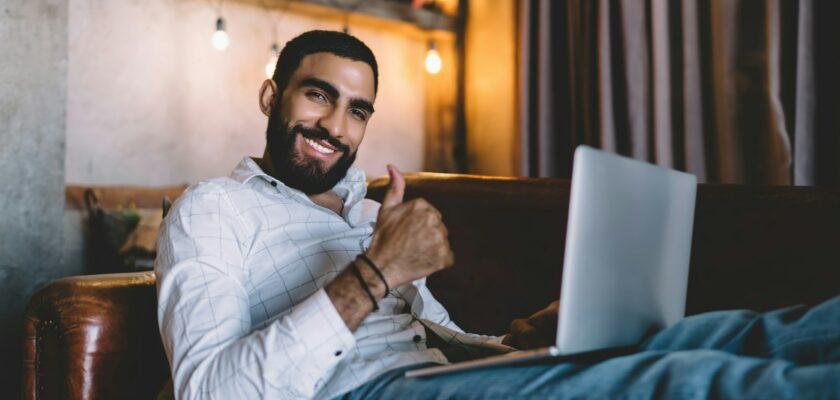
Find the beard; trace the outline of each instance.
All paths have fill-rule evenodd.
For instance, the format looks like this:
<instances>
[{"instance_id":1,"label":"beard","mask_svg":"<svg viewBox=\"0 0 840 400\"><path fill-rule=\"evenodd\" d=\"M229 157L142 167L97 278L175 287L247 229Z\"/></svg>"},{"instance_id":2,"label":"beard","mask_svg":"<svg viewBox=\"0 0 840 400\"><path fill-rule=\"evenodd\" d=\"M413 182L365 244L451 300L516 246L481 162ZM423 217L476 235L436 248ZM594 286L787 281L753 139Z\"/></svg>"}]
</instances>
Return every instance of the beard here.
<instances>
[{"instance_id":1,"label":"beard","mask_svg":"<svg viewBox=\"0 0 840 400\"><path fill-rule=\"evenodd\" d=\"M330 135L324 128L308 128L298 124L291 126L281 117L279 107L275 107L268 122L267 135L267 147L277 179L289 187L299 190L308 195L323 193L333 188L346 174L356 157L356 152L351 153L349 147ZM316 141L323 140L327 142L334 148L341 152L341 156L330 169L321 160L309 158L305 155L297 152L295 146L298 135Z\"/></svg>"}]
</instances>

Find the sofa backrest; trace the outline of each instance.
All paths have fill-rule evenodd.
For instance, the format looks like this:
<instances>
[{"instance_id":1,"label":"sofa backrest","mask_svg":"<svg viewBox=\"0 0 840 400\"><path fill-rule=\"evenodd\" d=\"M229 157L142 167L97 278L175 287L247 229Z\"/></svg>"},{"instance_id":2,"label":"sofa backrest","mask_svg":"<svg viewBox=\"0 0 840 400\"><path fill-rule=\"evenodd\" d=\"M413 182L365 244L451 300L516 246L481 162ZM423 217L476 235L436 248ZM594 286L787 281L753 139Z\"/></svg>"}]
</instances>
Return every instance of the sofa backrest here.
<instances>
[{"instance_id":1,"label":"sofa backrest","mask_svg":"<svg viewBox=\"0 0 840 400\"><path fill-rule=\"evenodd\" d=\"M407 199L423 196L439 208L449 229L456 265L429 278L430 289L449 310L453 319L467 331L489 334L505 333L511 318L526 316L559 296L569 192L568 180L496 178L437 174L408 174ZM838 293L838 261L840 257L840 191L814 188L700 185L692 251L688 313L742 307L762 310L797 303L814 303ZM53 282L34 295L26 312L23 393L27 399L150 398L166 383L169 371L157 330L154 275L147 272L71 277ZM369 184L369 197L380 200L388 181L380 179Z\"/></svg>"},{"instance_id":2,"label":"sofa backrest","mask_svg":"<svg viewBox=\"0 0 840 400\"><path fill-rule=\"evenodd\" d=\"M450 312L452 319L468 331L495 334L506 333L511 317L524 317L559 297L571 181L551 179L519 179L423 173L407 176L406 199L424 197L439 209L450 232L450 241L455 257L455 266L430 277L428 281L432 291ZM698 188L691 257L687 313L736 308L766 310L794 304L819 302L840 292L840 190L808 187L727 185L700 184ZM387 179L381 178L369 183L369 197L380 200L387 185Z\"/></svg>"}]
</instances>

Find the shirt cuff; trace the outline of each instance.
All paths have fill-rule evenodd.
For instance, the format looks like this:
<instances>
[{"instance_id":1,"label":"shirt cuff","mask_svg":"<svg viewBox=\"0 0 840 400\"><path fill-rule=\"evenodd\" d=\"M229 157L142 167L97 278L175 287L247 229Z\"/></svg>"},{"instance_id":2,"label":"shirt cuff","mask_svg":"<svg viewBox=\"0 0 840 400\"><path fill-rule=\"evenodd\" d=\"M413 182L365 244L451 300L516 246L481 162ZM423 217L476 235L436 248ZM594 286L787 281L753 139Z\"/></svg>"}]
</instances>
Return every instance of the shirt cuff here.
<instances>
[{"instance_id":1,"label":"shirt cuff","mask_svg":"<svg viewBox=\"0 0 840 400\"><path fill-rule=\"evenodd\" d=\"M513 349L513 348L509 346L502 343L505 338L507 334L504 335L491 337L487 342L488 343Z\"/></svg>"},{"instance_id":2,"label":"shirt cuff","mask_svg":"<svg viewBox=\"0 0 840 400\"><path fill-rule=\"evenodd\" d=\"M344 356L355 344L355 339L341 317L323 287L305 300L294 307L290 314L290 319L300 334L299 338L306 347L308 353L312 355L322 367L329 368L341 360Z\"/></svg>"},{"instance_id":3,"label":"shirt cuff","mask_svg":"<svg viewBox=\"0 0 840 400\"><path fill-rule=\"evenodd\" d=\"M491 343L496 344L503 346L502 341L506 339L504 338L508 335L504 335L500 336L492 336L489 340L488 338L487 343Z\"/></svg>"}]
</instances>

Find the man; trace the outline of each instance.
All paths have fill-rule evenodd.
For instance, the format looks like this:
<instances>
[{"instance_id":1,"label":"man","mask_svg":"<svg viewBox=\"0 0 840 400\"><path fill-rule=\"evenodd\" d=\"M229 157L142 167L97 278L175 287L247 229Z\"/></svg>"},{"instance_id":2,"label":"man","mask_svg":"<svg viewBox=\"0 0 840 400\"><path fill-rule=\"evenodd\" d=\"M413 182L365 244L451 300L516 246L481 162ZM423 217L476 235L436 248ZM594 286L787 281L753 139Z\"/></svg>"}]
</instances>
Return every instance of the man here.
<instances>
[{"instance_id":1,"label":"man","mask_svg":"<svg viewBox=\"0 0 840 400\"><path fill-rule=\"evenodd\" d=\"M640 353L589 366L581 363L500 368L419 380L401 378L405 369L475 357L482 354L549 345L556 320L557 302L528 319L514 321L510 335L491 337L463 333L425 286L425 277L454 263L439 211L422 199L403 202L404 180L397 169L389 165L390 186L381 205L365 198L365 176L351 167L372 113L378 84L378 68L372 52L356 38L339 32L310 31L288 42L280 55L274 77L262 83L259 107L268 118L267 145L262 159L245 158L229 176L195 184L172 206L159 236L156 266L160 330L172 370L174 393L180 399L333 398L428 398L475 397L486 398L641 395L709 396L709 388L734 396L767 394L761 390L785 389L792 395L807 395L809 390L839 390L824 385L839 369L794 368L801 346L820 346L835 363L839 358L837 331L826 332L824 328L840 326L832 312L839 300L807 312L797 308L773 314L724 313L691 319L646 341ZM766 359L752 361L730 354L747 352L741 335L754 332L755 321L779 324L775 330L803 340L761 348ZM816 321L807 340L788 322L807 317ZM750 347L777 338L769 333L749 342ZM744 384L736 379L746 369L754 381ZM677 352L676 350L714 348L726 351ZM676 368L690 380L668 378ZM773 378L788 371L790 380ZM714 382L720 376L732 381Z\"/></svg>"}]
</instances>

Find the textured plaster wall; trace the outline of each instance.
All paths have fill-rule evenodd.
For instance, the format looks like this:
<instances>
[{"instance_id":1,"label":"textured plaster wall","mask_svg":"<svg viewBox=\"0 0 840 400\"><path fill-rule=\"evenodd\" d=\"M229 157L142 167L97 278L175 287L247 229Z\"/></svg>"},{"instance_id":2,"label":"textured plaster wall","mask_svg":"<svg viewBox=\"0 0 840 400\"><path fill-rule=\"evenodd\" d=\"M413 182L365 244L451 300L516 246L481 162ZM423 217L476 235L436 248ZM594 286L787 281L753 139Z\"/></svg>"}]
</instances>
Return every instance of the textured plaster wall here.
<instances>
[{"instance_id":1,"label":"textured plaster wall","mask_svg":"<svg viewBox=\"0 0 840 400\"><path fill-rule=\"evenodd\" d=\"M77 272L64 270L61 259L64 199L63 185L64 181L65 120L67 48L67 0L0 0L0 186L0 308L0 398L17 398L20 382L22 312L33 291L50 280Z\"/></svg>"},{"instance_id":2,"label":"textured plaster wall","mask_svg":"<svg viewBox=\"0 0 840 400\"><path fill-rule=\"evenodd\" d=\"M257 93L263 79L272 36L272 20L276 22L279 45L308 29L341 29L337 22L311 15L273 12L272 18L265 9L250 4L225 1L222 9L231 38L231 45L221 53L209 45L216 18L215 1L197 0L70 0L66 183L161 185L198 181L203 178L226 175L244 155L262 155L266 120L257 108ZM351 24L351 32L367 43L377 56L380 67L380 90L375 105L377 111L370 123L356 164L373 177L385 174L384 164L390 161L408 171L422 169L424 124L424 39L381 27L362 26Z\"/></svg>"}]
</instances>

